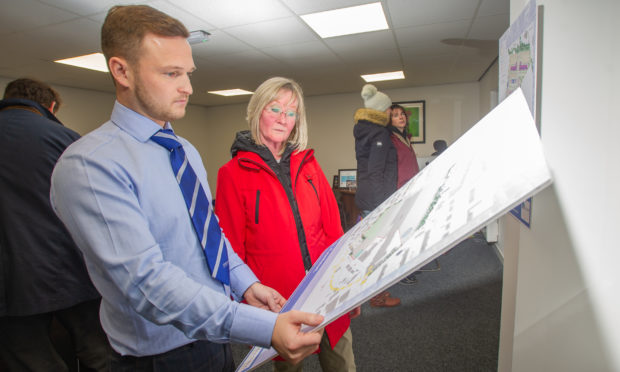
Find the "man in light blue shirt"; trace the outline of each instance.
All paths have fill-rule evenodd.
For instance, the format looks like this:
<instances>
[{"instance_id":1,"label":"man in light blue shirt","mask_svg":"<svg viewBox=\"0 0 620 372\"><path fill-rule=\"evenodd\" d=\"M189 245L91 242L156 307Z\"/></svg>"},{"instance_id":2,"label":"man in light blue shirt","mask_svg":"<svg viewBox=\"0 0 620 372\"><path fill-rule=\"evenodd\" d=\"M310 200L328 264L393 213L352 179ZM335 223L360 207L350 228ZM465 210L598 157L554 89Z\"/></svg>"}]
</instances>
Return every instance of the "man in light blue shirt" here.
<instances>
[{"instance_id":1,"label":"man in light blue shirt","mask_svg":"<svg viewBox=\"0 0 620 372\"><path fill-rule=\"evenodd\" d=\"M231 290L236 302L229 299L222 283L212 277L169 160L170 152L150 138L161 129L172 129L170 121L182 118L192 89L189 77L195 68L187 38L188 32L180 22L148 6L118 6L110 10L102 28L102 48L115 84L117 97L110 120L69 147L57 163L52 178L51 200L57 214L67 227L82 252L91 278L103 298L100 313L101 322L115 353L111 365L111 370L186 370L227 371L233 368L229 345L231 341L275 348L286 359L297 363L317 348L321 338L321 332L300 333L301 324L318 325L322 320L322 316L294 311L282 314L270 311L279 311L285 300L276 291L259 283L251 271L232 250L228 250ZM187 141L179 137L189 162L211 201L206 172L196 149ZM237 302L244 299L249 305Z\"/></svg>"}]
</instances>

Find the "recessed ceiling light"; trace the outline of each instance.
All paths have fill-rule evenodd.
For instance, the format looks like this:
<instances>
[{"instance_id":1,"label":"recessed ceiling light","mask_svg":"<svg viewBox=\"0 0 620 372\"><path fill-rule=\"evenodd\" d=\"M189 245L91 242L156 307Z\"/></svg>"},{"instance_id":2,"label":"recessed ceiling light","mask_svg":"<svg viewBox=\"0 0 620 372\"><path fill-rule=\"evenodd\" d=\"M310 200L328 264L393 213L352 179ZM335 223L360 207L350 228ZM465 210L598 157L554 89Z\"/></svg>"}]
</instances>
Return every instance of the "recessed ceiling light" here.
<instances>
[{"instance_id":1,"label":"recessed ceiling light","mask_svg":"<svg viewBox=\"0 0 620 372\"><path fill-rule=\"evenodd\" d=\"M213 94L224 96L248 95L250 95L254 93L252 92L241 89L229 89L229 90L209 91L208 92L208 93Z\"/></svg>"},{"instance_id":2,"label":"recessed ceiling light","mask_svg":"<svg viewBox=\"0 0 620 372\"><path fill-rule=\"evenodd\" d=\"M320 37L325 38L388 29L388 25L380 2L351 7L303 15L301 17Z\"/></svg>"},{"instance_id":3,"label":"recessed ceiling light","mask_svg":"<svg viewBox=\"0 0 620 372\"><path fill-rule=\"evenodd\" d=\"M88 69L104 72L108 72L107 64L105 58L102 53L95 53L76 57L53 61L57 63L65 64Z\"/></svg>"},{"instance_id":4,"label":"recessed ceiling light","mask_svg":"<svg viewBox=\"0 0 620 372\"><path fill-rule=\"evenodd\" d=\"M362 78L367 82L383 81L388 80L404 79L405 77L403 71L395 71L393 72L378 73L376 74L361 75Z\"/></svg>"}]
</instances>

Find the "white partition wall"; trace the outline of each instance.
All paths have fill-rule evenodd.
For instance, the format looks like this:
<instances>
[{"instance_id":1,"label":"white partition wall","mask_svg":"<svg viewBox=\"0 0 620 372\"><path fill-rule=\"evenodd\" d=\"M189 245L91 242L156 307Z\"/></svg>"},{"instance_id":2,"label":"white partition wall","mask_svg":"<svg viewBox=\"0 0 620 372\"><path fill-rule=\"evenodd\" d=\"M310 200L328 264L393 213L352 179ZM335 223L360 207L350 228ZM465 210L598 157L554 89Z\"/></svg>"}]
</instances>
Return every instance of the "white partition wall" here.
<instances>
[{"instance_id":1,"label":"white partition wall","mask_svg":"<svg viewBox=\"0 0 620 372\"><path fill-rule=\"evenodd\" d=\"M617 88L620 84L617 16L620 12L620 2L613 0L582 1L576 0L541 0L537 3L544 6L544 21L542 55L541 135L547 158L554 176L554 185L534 198L532 213L532 226L529 230L509 216L503 217L500 238L506 248L499 371L620 371L620 307L618 263L620 256L617 233L620 222L620 167L616 164L620 158L620 123L616 111L620 96ZM526 2L521 0L511 0L511 20L517 16Z\"/></svg>"}]
</instances>

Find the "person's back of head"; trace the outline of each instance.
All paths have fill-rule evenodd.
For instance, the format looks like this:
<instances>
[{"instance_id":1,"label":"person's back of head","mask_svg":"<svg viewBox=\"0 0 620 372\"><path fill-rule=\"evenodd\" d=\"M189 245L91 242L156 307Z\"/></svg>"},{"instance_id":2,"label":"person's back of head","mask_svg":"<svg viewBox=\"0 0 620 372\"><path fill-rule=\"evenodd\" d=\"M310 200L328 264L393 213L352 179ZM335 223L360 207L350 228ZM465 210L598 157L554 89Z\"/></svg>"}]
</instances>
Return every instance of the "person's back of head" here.
<instances>
[{"instance_id":1,"label":"person's back of head","mask_svg":"<svg viewBox=\"0 0 620 372\"><path fill-rule=\"evenodd\" d=\"M25 99L33 101L56 113L61 103L60 96L57 91L47 84L37 80L28 78L20 78L7 84L4 94L3 99Z\"/></svg>"},{"instance_id":2,"label":"person's back of head","mask_svg":"<svg viewBox=\"0 0 620 372\"><path fill-rule=\"evenodd\" d=\"M447 144L445 140L437 140L433 142L433 147L435 150L437 155L442 153L443 151L447 149Z\"/></svg>"}]
</instances>

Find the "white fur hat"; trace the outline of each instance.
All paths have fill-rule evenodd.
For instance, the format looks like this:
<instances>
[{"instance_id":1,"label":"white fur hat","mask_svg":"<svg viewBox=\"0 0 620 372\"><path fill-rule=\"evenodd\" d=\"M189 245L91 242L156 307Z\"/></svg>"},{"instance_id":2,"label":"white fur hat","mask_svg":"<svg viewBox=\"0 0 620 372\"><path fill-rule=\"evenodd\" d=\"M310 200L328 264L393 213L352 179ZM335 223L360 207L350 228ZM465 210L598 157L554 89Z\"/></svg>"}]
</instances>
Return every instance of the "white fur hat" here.
<instances>
[{"instance_id":1,"label":"white fur hat","mask_svg":"<svg viewBox=\"0 0 620 372\"><path fill-rule=\"evenodd\" d=\"M377 90L375 86L371 84L367 84L362 88L361 95L364 101L365 108L374 109L374 110L383 111L387 110L391 106L392 102L391 99L385 94Z\"/></svg>"}]
</instances>

